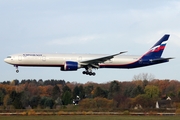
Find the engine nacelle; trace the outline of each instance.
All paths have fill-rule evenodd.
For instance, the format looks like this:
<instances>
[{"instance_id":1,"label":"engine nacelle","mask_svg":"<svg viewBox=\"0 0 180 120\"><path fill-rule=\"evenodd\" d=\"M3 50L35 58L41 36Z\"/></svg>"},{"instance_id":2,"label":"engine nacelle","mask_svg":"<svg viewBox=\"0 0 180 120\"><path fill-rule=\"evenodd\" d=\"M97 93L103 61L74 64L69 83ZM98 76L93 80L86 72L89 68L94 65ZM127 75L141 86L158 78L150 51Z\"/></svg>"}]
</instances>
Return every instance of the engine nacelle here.
<instances>
[{"instance_id":1,"label":"engine nacelle","mask_svg":"<svg viewBox=\"0 0 180 120\"><path fill-rule=\"evenodd\" d=\"M78 62L70 61L66 61L63 67L62 66L60 70L63 71L76 71L79 67L79 66Z\"/></svg>"}]
</instances>

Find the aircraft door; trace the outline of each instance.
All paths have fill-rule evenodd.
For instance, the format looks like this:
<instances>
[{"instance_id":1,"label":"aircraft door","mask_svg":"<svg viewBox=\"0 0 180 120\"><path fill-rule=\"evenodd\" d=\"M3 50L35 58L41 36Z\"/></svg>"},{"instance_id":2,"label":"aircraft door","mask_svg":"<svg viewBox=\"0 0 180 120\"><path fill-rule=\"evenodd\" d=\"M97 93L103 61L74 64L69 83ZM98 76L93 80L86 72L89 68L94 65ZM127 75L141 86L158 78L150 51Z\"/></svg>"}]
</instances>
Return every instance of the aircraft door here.
<instances>
[{"instance_id":1,"label":"aircraft door","mask_svg":"<svg viewBox=\"0 0 180 120\"><path fill-rule=\"evenodd\" d=\"M18 57L19 62L20 61L22 61L22 56L20 54Z\"/></svg>"},{"instance_id":2,"label":"aircraft door","mask_svg":"<svg viewBox=\"0 0 180 120\"><path fill-rule=\"evenodd\" d=\"M46 61L46 56L42 56L42 61Z\"/></svg>"},{"instance_id":3,"label":"aircraft door","mask_svg":"<svg viewBox=\"0 0 180 120\"><path fill-rule=\"evenodd\" d=\"M82 60L82 56L79 56L78 61L81 62Z\"/></svg>"}]
</instances>

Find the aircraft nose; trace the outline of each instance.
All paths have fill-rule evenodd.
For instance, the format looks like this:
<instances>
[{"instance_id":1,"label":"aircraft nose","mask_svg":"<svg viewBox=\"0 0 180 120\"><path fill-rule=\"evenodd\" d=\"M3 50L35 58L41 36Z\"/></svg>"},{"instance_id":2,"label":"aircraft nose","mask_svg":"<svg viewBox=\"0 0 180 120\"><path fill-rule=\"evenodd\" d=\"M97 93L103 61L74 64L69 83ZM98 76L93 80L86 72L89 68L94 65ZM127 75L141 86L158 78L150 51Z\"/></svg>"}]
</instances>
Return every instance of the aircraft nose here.
<instances>
[{"instance_id":1,"label":"aircraft nose","mask_svg":"<svg viewBox=\"0 0 180 120\"><path fill-rule=\"evenodd\" d=\"M4 61L5 63L7 60L7 58L5 58Z\"/></svg>"},{"instance_id":2,"label":"aircraft nose","mask_svg":"<svg viewBox=\"0 0 180 120\"><path fill-rule=\"evenodd\" d=\"M6 59L5 57L4 62L9 63L9 61L7 57Z\"/></svg>"}]
</instances>

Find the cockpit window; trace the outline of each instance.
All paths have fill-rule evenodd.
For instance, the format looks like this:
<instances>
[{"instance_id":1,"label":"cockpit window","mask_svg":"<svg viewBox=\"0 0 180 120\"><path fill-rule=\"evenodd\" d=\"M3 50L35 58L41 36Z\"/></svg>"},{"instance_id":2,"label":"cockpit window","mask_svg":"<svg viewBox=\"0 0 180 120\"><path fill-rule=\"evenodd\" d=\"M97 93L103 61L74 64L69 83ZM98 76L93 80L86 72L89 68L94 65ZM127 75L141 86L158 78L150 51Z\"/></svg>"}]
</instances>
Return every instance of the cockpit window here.
<instances>
[{"instance_id":1,"label":"cockpit window","mask_svg":"<svg viewBox=\"0 0 180 120\"><path fill-rule=\"evenodd\" d=\"M7 58L11 58L11 56L7 56Z\"/></svg>"}]
</instances>

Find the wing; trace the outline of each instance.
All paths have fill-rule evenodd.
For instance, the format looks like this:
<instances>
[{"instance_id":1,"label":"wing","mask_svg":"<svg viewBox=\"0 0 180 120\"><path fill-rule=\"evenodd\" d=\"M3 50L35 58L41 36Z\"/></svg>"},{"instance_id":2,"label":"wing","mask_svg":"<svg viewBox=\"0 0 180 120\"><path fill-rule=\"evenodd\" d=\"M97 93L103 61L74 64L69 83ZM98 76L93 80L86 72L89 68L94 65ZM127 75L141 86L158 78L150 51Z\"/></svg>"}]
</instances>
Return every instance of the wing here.
<instances>
[{"instance_id":1,"label":"wing","mask_svg":"<svg viewBox=\"0 0 180 120\"><path fill-rule=\"evenodd\" d=\"M92 65L98 65L99 63L103 63L108 60L112 60L111 59L115 57L113 56L116 56L127 52L128 51L125 51L115 54L103 57L89 60L83 61L81 61L81 64L85 65L89 65L87 64Z\"/></svg>"}]
</instances>

